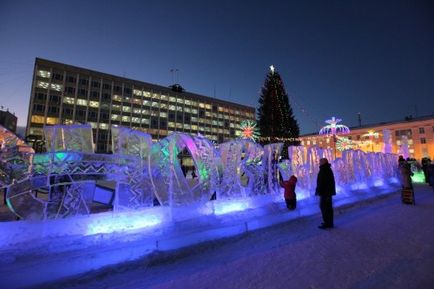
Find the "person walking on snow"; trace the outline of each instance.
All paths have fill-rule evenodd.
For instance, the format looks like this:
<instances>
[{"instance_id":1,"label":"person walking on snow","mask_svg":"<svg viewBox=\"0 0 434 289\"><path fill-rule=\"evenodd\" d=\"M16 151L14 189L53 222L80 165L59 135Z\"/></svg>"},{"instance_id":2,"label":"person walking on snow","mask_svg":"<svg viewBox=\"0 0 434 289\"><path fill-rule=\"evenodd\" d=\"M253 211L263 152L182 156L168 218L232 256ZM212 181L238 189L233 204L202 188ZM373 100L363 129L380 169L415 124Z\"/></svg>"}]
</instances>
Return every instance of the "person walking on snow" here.
<instances>
[{"instance_id":1,"label":"person walking on snow","mask_svg":"<svg viewBox=\"0 0 434 289\"><path fill-rule=\"evenodd\" d=\"M294 210L296 207L296 196L295 189L297 181L297 179L293 174L288 181L281 181L280 186L284 188L284 196L287 208L290 210Z\"/></svg>"},{"instance_id":2,"label":"person walking on snow","mask_svg":"<svg viewBox=\"0 0 434 289\"><path fill-rule=\"evenodd\" d=\"M321 229L334 228L334 215L332 201L332 196L336 195L335 182L334 175L331 166L326 158L322 158L320 161L320 169L317 178L317 185L315 195L318 195L320 198L320 207L323 219L323 223L318 227Z\"/></svg>"}]
</instances>

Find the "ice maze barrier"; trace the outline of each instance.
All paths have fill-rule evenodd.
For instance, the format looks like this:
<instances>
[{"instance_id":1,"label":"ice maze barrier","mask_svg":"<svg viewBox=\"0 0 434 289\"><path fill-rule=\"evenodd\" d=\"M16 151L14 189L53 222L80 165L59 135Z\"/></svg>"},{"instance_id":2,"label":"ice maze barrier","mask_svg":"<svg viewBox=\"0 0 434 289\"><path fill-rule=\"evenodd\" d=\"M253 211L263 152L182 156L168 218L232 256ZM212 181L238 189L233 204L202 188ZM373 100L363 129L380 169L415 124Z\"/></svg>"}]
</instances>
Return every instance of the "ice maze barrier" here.
<instances>
[{"instance_id":1,"label":"ice maze barrier","mask_svg":"<svg viewBox=\"0 0 434 289\"><path fill-rule=\"evenodd\" d=\"M30 166L34 152L32 148L26 144L12 132L0 125L0 189L3 189L9 186L13 180L17 181L26 177L30 172Z\"/></svg>"},{"instance_id":2,"label":"ice maze barrier","mask_svg":"<svg viewBox=\"0 0 434 289\"><path fill-rule=\"evenodd\" d=\"M286 164L285 167L298 177L297 189L301 194L301 198L310 197L315 193L316 179L319 169L318 165L319 159L325 157L329 159L334 173L338 192L342 192L349 193L355 190L366 190L371 187L385 186L390 183L397 183L397 155L386 153L366 153L360 150L347 150L342 152L342 158L332 159L330 150L322 149L314 146L309 148L300 146L293 146L288 148L288 154L291 164Z\"/></svg>"},{"instance_id":3,"label":"ice maze barrier","mask_svg":"<svg viewBox=\"0 0 434 289\"><path fill-rule=\"evenodd\" d=\"M7 190L7 202L10 209L21 219L54 219L90 213L98 181L109 181L115 184L113 207L113 211L136 211L143 208L147 209L156 205L186 214L190 210L212 207L211 213L215 213L216 206L232 203L240 208L247 208L246 204L250 202L271 202L274 196L281 196L280 179L287 179L292 174L298 177L297 192L298 200L312 196L315 190L319 159L327 156L332 164L339 192L349 193L375 186L383 186L396 179L396 155L379 153L366 153L351 150L342 152L342 157L332 161L332 151L316 147L308 148L299 146L288 148L288 160L280 160L283 143L276 143L263 146L248 140L235 140L220 144L217 148L207 139L199 135L195 136L179 133L174 133L156 143L152 143L151 137L145 133L127 128L114 126L112 130L112 144L113 154L93 154L92 131L91 126L55 126L46 128L47 154L29 154L27 163L22 168L18 177L8 174L9 181L3 183ZM186 155L190 155L198 178L188 178L183 168L182 159ZM2 159L2 164L9 164L8 159ZM10 147L15 147L12 139Z\"/></svg>"},{"instance_id":4,"label":"ice maze barrier","mask_svg":"<svg viewBox=\"0 0 434 289\"><path fill-rule=\"evenodd\" d=\"M151 157L152 180L155 186L155 195L161 205L166 206L183 206L195 203L202 204L210 200L213 194L218 193L220 181L220 176L218 170L218 153L210 141L201 136L192 136L180 133L174 133L154 144L152 148ZM191 156L197 175L197 179L191 179L187 180L186 173L183 169L181 161L182 155L187 153Z\"/></svg>"}]
</instances>

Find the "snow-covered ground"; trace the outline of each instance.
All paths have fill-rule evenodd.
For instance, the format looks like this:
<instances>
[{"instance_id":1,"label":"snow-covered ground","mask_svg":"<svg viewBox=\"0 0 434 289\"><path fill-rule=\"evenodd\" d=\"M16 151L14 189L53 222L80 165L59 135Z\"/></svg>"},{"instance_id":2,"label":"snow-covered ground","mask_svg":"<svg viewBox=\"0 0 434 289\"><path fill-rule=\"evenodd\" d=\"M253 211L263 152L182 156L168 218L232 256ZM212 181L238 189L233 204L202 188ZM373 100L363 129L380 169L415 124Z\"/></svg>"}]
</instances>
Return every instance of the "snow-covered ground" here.
<instances>
[{"instance_id":1,"label":"snow-covered ground","mask_svg":"<svg viewBox=\"0 0 434 289\"><path fill-rule=\"evenodd\" d=\"M139 260L88 273L56 283L46 284L37 288L434 288L434 195L431 187L419 184L416 188L416 206L401 204L399 193L393 193L384 197L361 202L356 205L335 211L335 229L324 231L317 228L321 220L318 214L241 235L224 240L219 240L174 251L155 253Z\"/></svg>"}]
</instances>

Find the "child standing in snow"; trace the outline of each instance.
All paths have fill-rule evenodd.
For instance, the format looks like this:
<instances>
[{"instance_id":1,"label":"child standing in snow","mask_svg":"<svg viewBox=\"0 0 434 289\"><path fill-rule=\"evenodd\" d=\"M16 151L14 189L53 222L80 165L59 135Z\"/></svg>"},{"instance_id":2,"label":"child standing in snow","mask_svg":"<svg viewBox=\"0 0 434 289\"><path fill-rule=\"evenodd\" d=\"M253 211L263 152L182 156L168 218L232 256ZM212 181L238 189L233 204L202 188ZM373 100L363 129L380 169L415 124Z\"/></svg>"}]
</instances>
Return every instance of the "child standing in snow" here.
<instances>
[{"instance_id":1,"label":"child standing in snow","mask_svg":"<svg viewBox=\"0 0 434 289\"><path fill-rule=\"evenodd\" d=\"M284 188L284 196L287 207L290 210L294 210L296 207L296 196L295 189L297 181L297 178L293 175L286 181L281 181L280 185Z\"/></svg>"}]
</instances>

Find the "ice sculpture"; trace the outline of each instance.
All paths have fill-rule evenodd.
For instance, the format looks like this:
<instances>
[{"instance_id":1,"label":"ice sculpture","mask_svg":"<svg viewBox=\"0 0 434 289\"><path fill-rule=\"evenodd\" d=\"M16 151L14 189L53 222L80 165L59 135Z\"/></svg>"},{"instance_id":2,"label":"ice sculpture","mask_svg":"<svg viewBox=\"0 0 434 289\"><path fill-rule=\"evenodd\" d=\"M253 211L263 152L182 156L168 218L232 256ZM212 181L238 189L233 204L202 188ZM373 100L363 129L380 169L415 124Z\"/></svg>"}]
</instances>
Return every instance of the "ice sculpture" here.
<instances>
[{"instance_id":1,"label":"ice sculpture","mask_svg":"<svg viewBox=\"0 0 434 289\"><path fill-rule=\"evenodd\" d=\"M409 150L408 141L408 137L404 135L402 135L401 138L401 143L398 152L398 154L403 156L405 159L409 157Z\"/></svg>"},{"instance_id":2,"label":"ice sculpture","mask_svg":"<svg viewBox=\"0 0 434 289\"><path fill-rule=\"evenodd\" d=\"M388 129L384 129L383 132L383 143L384 141L383 153L392 153L392 140L391 131Z\"/></svg>"},{"instance_id":3,"label":"ice sculpture","mask_svg":"<svg viewBox=\"0 0 434 289\"><path fill-rule=\"evenodd\" d=\"M150 156L152 145L152 140L151 135L125 127L113 126L111 132L113 154L121 156L132 156L135 160L131 165L135 166L123 171L125 176L122 181L118 180L117 184L114 204L114 208L118 210L127 209L134 209L151 206L153 202L154 190L154 185L151 178Z\"/></svg>"},{"instance_id":4,"label":"ice sculpture","mask_svg":"<svg viewBox=\"0 0 434 289\"><path fill-rule=\"evenodd\" d=\"M273 193L280 192L278 163L283 146L283 143L275 143L269 144L264 146L264 153L262 161L267 177L266 176L267 187L268 193Z\"/></svg>"},{"instance_id":5,"label":"ice sculpture","mask_svg":"<svg viewBox=\"0 0 434 289\"><path fill-rule=\"evenodd\" d=\"M17 181L26 177L30 171L30 166L33 156L34 150L26 144L14 134L7 129L0 125L0 190L11 184L13 180Z\"/></svg>"},{"instance_id":6,"label":"ice sculpture","mask_svg":"<svg viewBox=\"0 0 434 289\"><path fill-rule=\"evenodd\" d=\"M229 141L231 142L226 142L219 145L220 157L222 167L221 174L222 175L220 189L220 194L216 197L220 198L227 199L244 197L244 193L241 185L240 178L241 156L243 145L240 141Z\"/></svg>"},{"instance_id":7,"label":"ice sculpture","mask_svg":"<svg viewBox=\"0 0 434 289\"><path fill-rule=\"evenodd\" d=\"M152 143L151 138L148 134L123 127L112 127L112 142L113 154L99 154L93 153L91 126L54 126L45 129L48 153L39 154L28 153L28 146L24 155L19 148L24 144L11 133L0 129L0 139L2 143L1 166L1 186L7 187L7 200L9 208L21 219L54 219L89 213L94 197L94 193L104 180L115 184L113 210L135 210L154 206L156 199L163 208L169 208L183 214L188 210L206 206L210 200L224 201L248 202L249 199L264 200L261 195L267 194L272 195L282 192L279 184L280 178L287 179L293 173L298 179L297 189L299 200L314 195L319 159L325 157L331 161L339 189L343 191L364 189L386 183L397 176L396 155L379 153L366 153L356 150L347 150L342 153L342 158L333 159L331 149L323 149L316 147L288 147L288 160L280 160L283 143L268 144L263 147L253 141L240 139L220 144L217 150L209 140L199 135L193 136L181 133L174 133L156 143ZM182 163L182 157L190 154L194 166L198 173L198 179L187 179Z\"/></svg>"},{"instance_id":8,"label":"ice sculpture","mask_svg":"<svg viewBox=\"0 0 434 289\"><path fill-rule=\"evenodd\" d=\"M46 142L46 146L47 152L66 151L79 151L93 154L94 150L92 134L92 129L90 125L56 125L54 126L46 126L44 129L44 134Z\"/></svg>"},{"instance_id":9,"label":"ice sculpture","mask_svg":"<svg viewBox=\"0 0 434 289\"><path fill-rule=\"evenodd\" d=\"M151 155L152 173L152 177L155 188L156 197L161 205L177 206L189 204L195 202L201 203L208 201L218 188L219 181L219 177L217 161L217 153L210 141L201 136L192 136L180 133L174 133L161 140L153 146ZM181 166L179 155L185 149L191 154L195 168L198 172L198 181L191 184L187 181Z\"/></svg>"}]
</instances>

